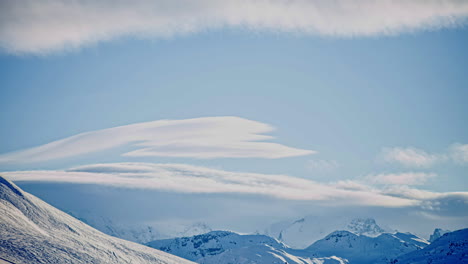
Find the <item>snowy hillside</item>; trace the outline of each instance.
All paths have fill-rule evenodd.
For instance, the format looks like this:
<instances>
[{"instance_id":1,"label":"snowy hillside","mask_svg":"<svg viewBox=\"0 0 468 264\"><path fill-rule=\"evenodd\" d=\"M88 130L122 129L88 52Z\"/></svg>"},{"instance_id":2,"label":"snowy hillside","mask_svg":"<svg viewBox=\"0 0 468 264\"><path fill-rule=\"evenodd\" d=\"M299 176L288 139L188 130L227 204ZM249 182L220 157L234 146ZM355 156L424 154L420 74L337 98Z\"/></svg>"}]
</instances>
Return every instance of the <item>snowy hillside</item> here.
<instances>
[{"instance_id":1,"label":"snowy hillside","mask_svg":"<svg viewBox=\"0 0 468 264\"><path fill-rule=\"evenodd\" d=\"M396 264L394 263L403 264L425 264L429 263L434 264L447 264L445 263L457 264L468 263L468 228L445 234L431 243L430 245L421 250L409 253L399 257L389 263Z\"/></svg>"},{"instance_id":2,"label":"snowy hillside","mask_svg":"<svg viewBox=\"0 0 468 264\"><path fill-rule=\"evenodd\" d=\"M374 237L386 232L393 232L390 229L379 226L373 218L355 218L319 217L310 215L300 219L290 222L282 222L271 225L265 232L265 234L276 238L291 247L301 249L310 245L314 242L337 230L346 230L359 235L365 235Z\"/></svg>"},{"instance_id":3,"label":"snowy hillside","mask_svg":"<svg viewBox=\"0 0 468 264\"><path fill-rule=\"evenodd\" d=\"M214 231L206 234L188 237L155 241L148 243L149 246L165 251L178 256L204 264L211 264L234 263L238 264L247 263L268 264L279 263L277 264L291 263L303 264L306 263L320 263L324 264L347 263L343 260L338 258L328 258L312 259L307 256L308 252L291 249L277 240L267 236L261 235L241 235L227 231Z\"/></svg>"},{"instance_id":4,"label":"snowy hillside","mask_svg":"<svg viewBox=\"0 0 468 264\"><path fill-rule=\"evenodd\" d=\"M287 250L277 249L271 246L265 245L253 245L255 246L244 247L226 250L225 252L217 255L205 257L197 260L198 263L203 264L255 264L286 264L284 263L293 264L348 264L346 260L336 257L312 258L305 256L298 256L287 252Z\"/></svg>"},{"instance_id":5,"label":"snowy hillside","mask_svg":"<svg viewBox=\"0 0 468 264\"><path fill-rule=\"evenodd\" d=\"M333 256L338 256L347 259L351 263L366 264L385 262L400 255L420 249L427 246L428 242L411 234L398 233L394 234L384 233L377 237L370 237L362 235L357 235L348 231L335 231L324 238L316 242L304 250L309 251L314 256L320 257Z\"/></svg>"},{"instance_id":6,"label":"snowy hillside","mask_svg":"<svg viewBox=\"0 0 468 264\"><path fill-rule=\"evenodd\" d=\"M109 236L98 231L42 201L34 196L24 192L15 185L0 176L0 260L17 264L24 263L164 263L168 264L183 263L192 263L175 256L141 245Z\"/></svg>"}]
</instances>

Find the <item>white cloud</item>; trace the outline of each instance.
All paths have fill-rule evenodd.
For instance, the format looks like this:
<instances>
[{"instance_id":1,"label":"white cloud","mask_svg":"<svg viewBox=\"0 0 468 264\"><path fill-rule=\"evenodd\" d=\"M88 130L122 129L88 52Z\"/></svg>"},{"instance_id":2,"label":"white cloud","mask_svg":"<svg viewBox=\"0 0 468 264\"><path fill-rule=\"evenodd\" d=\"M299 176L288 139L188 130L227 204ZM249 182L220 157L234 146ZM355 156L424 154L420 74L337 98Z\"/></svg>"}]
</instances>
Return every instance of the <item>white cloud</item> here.
<instances>
[{"instance_id":1,"label":"white cloud","mask_svg":"<svg viewBox=\"0 0 468 264\"><path fill-rule=\"evenodd\" d=\"M407 185L421 185L425 183L428 179L437 176L433 173L413 172L408 172L406 173L391 173L385 174L369 175L364 178L371 183L376 184L386 184Z\"/></svg>"},{"instance_id":2,"label":"white cloud","mask_svg":"<svg viewBox=\"0 0 468 264\"><path fill-rule=\"evenodd\" d=\"M110 164L97 164L78 167L63 171L25 171L7 172L1 173L14 181L33 181L62 182L88 184L100 184L132 188L152 189L188 193L235 193L272 196L280 199L314 201L332 204L350 204L393 207L409 206L418 205L420 201L383 194L377 189L369 187L364 187L352 182L345 182L325 184L316 182L306 179L283 175L277 175L253 173L232 172L202 167L179 164L125 163L112 163Z\"/></svg>"},{"instance_id":3,"label":"white cloud","mask_svg":"<svg viewBox=\"0 0 468 264\"><path fill-rule=\"evenodd\" d=\"M260 141L270 139L273 137L261 134L275 130L270 125L237 117L206 117L183 120L162 120L123 126L84 133L25 150L0 155L0 164L39 162L77 156L124 146L131 146L137 149L121 154L130 157L156 156L171 157L185 157L206 159L217 158L280 158L306 155L316 153L313 151L294 148L275 143Z\"/></svg>"},{"instance_id":4,"label":"white cloud","mask_svg":"<svg viewBox=\"0 0 468 264\"><path fill-rule=\"evenodd\" d=\"M317 34L333 36L366 36L382 34L396 34L401 32L452 27L464 23L468 14L468 2L457 0L416 0L412 1L398 0L339 0L335 1L321 0L223 0L199 0L195 1L183 0L93 1L89 0L79 1L49 0L41 1L27 0L21 1L5 0L0 2L0 46L9 52L18 53L44 53L75 48L124 36L133 36L149 38L165 37L227 27L243 28L255 31L289 32L303 34Z\"/></svg>"},{"instance_id":5,"label":"white cloud","mask_svg":"<svg viewBox=\"0 0 468 264\"><path fill-rule=\"evenodd\" d=\"M454 144L450 149L450 155L453 160L458 163L463 164L468 164L468 144Z\"/></svg>"},{"instance_id":6,"label":"white cloud","mask_svg":"<svg viewBox=\"0 0 468 264\"><path fill-rule=\"evenodd\" d=\"M382 156L384 161L392 163L398 163L408 167L430 167L438 161L443 158L442 156L428 153L422 150L410 147L406 148L394 147L396 148L387 148L382 151Z\"/></svg>"}]
</instances>

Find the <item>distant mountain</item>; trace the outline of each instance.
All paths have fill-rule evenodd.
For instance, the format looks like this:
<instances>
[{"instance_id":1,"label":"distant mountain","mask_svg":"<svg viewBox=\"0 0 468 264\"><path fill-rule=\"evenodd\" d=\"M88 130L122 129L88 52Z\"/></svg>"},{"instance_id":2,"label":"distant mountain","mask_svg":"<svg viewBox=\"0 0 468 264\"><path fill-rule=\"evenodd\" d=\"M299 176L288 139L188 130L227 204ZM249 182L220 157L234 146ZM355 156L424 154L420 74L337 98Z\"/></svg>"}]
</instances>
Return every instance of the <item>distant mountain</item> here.
<instances>
[{"instance_id":1,"label":"distant mountain","mask_svg":"<svg viewBox=\"0 0 468 264\"><path fill-rule=\"evenodd\" d=\"M344 264L348 262L337 257L311 258L304 254L304 251L292 249L275 239L264 235L242 235L227 231L214 231L204 234L190 237L186 237L154 241L147 244L147 245L196 262L204 264L225 264L232 263L241 264L246 263L269 264L282 264L287 263L291 264L295 263L300 264L308 263L339 264Z\"/></svg>"},{"instance_id":2,"label":"distant mountain","mask_svg":"<svg viewBox=\"0 0 468 264\"><path fill-rule=\"evenodd\" d=\"M84 222L100 231L112 236L143 244L156 240L196 235L206 233L212 231L210 227L204 223L198 222L190 224L170 223L167 222L163 223L154 223L148 224L144 223L138 224L140 223L127 224L112 220L103 216L84 212L70 212L71 215L75 216Z\"/></svg>"},{"instance_id":3,"label":"distant mountain","mask_svg":"<svg viewBox=\"0 0 468 264\"><path fill-rule=\"evenodd\" d=\"M0 176L0 263L13 263L17 264L28 263L152 263L179 264L191 262L169 254L141 245L109 236L98 231L78 220L53 207L32 195L25 192L8 180Z\"/></svg>"},{"instance_id":4,"label":"distant mountain","mask_svg":"<svg viewBox=\"0 0 468 264\"><path fill-rule=\"evenodd\" d=\"M301 249L310 245L314 242L324 237L328 234L336 230L344 230L349 231L358 235L364 235L374 237L386 232L393 232L393 230L379 226L373 218L353 218L355 219L319 217L311 215L291 222L280 222L272 225L263 233L276 238L293 248Z\"/></svg>"},{"instance_id":5,"label":"distant mountain","mask_svg":"<svg viewBox=\"0 0 468 264\"><path fill-rule=\"evenodd\" d=\"M440 228L436 228L433 233L434 234L430 235L429 242L431 242L431 243L445 234L450 232L452 232L448 230L444 230Z\"/></svg>"},{"instance_id":6,"label":"distant mountain","mask_svg":"<svg viewBox=\"0 0 468 264\"><path fill-rule=\"evenodd\" d=\"M453 264L457 264L468 263L468 229L464 229L448 233L435 240L428 246L423 249L400 256L388 263L395 264L446 264L448 263Z\"/></svg>"},{"instance_id":7,"label":"distant mountain","mask_svg":"<svg viewBox=\"0 0 468 264\"><path fill-rule=\"evenodd\" d=\"M376 237L371 237L363 235L358 235L348 231L335 231L324 238L314 243L304 250L310 252L311 256L317 257L336 256L346 259L351 263L365 264L384 263L400 255L421 249L429 244L427 241L414 235L407 233L398 233L394 234L386 233L380 235Z\"/></svg>"}]
</instances>

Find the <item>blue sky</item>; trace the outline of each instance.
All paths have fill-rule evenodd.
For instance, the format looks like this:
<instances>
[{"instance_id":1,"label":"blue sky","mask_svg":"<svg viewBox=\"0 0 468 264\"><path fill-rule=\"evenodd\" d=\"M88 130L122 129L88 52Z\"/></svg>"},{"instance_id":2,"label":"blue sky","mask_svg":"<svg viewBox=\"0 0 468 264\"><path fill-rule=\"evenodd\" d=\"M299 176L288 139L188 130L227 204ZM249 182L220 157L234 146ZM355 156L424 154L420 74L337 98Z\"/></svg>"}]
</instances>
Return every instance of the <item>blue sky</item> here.
<instances>
[{"instance_id":1,"label":"blue sky","mask_svg":"<svg viewBox=\"0 0 468 264\"><path fill-rule=\"evenodd\" d=\"M401 25L396 15L393 24L378 27L379 18L369 17L369 24L376 19L376 26L361 25L351 9L341 23L327 27L315 21L294 21L298 29L290 30L287 23L276 25L259 13L259 23L247 21L245 27L227 26L211 27L197 24L189 30L178 27L168 37L161 33L159 26L152 33L132 34L132 28L125 34L115 33L111 27L103 37L92 30L70 41L64 32L64 40L59 39L62 31L47 33L47 23L23 29L13 22L4 24L0 31L2 50L0 57L1 78L0 117L0 171L61 171L90 164L131 162L187 164L230 172L243 172L289 176L326 184L342 181L370 184L388 196L387 187L410 188L441 194L467 191L468 141L468 73L468 28L466 24L466 5L438 12L431 2L417 10L430 12L429 19L417 13ZM266 140L296 149L317 151L310 155L293 155L281 158L247 157L220 157L210 158L159 156L133 157L120 154L136 149L134 145L118 146L88 154L35 162L25 160L8 162L10 153L39 146L82 133L120 126L165 119L174 120L218 116L234 116L274 126L276 130L265 133L276 138ZM6 33L10 31L27 33L39 29L44 33L37 38ZM462 18L451 25L443 17ZM390 16L401 11L398 6L388 12ZM28 181L34 181L35 174L30 172ZM293 18L282 16L283 22ZM390 197L402 197L393 192Z\"/></svg>"}]
</instances>

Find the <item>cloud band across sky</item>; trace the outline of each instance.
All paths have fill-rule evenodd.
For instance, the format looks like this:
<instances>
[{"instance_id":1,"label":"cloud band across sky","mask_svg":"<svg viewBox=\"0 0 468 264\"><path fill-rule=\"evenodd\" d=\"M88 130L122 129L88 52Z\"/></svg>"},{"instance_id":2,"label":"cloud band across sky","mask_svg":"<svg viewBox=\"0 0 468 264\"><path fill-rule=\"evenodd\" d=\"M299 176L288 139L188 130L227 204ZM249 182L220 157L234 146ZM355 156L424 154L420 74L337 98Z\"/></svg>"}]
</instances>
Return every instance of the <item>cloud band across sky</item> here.
<instances>
[{"instance_id":1,"label":"cloud band across sky","mask_svg":"<svg viewBox=\"0 0 468 264\"><path fill-rule=\"evenodd\" d=\"M297 200L330 201L338 201L342 203L353 204L352 203L383 206L406 206L415 204L414 200L383 195L366 188L355 188L349 189L343 186L336 186L318 183L310 180L284 175L231 172L203 167L180 164L125 163L111 163L109 164L97 164L78 167L63 171L26 171L8 172L2 173L14 181L36 181L99 184L124 187L162 190L186 193L237 193L272 196L280 199Z\"/></svg>"},{"instance_id":2,"label":"cloud band across sky","mask_svg":"<svg viewBox=\"0 0 468 264\"><path fill-rule=\"evenodd\" d=\"M221 158L280 158L307 155L315 153L315 151L294 148L275 143L263 141L274 137L262 134L275 130L271 125L237 117L206 117L181 120L162 120L128 125L84 133L25 150L0 155L0 164L16 164L47 161L93 153L123 146L132 146L134 150L121 154L128 157L146 157L150 156L165 157L183 157L204 159Z\"/></svg>"},{"instance_id":3,"label":"cloud band across sky","mask_svg":"<svg viewBox=\"0 0 468 264\"><path fill-rule=\"evenodd\" d=\"M105 41L124 36L134 36L146 38L168 37L181 34L194 33L209 29L216 29L226 27L243 28L255 31L287 32L303 34L316 34L332 36L366 36L384 34L394 34L402 32L455 26L465 23L468 15L468 2L457 0L415 0L411 1L399 0L340 0L336 1L320 0L228 0L224 1L212 0L200 0L196 1L182 0L90 1L73 1L53 0L37 1L31 0L21 1L7 0L0 3L0 46L5 50L12 53L47 53L59 50L67 50L98 42Z\"/></svg>"},{"instance_id":4,"label":"cloud band across sky","mask_svg":"<svg viewBox=\"0 0 468 264\"><path fill-rule=\"evenodd\" d=\"M394 185L383 188L378 188L356 181L345 181L326 183L320 183L307 179L284 175L235 172L182 164L126 163L107 163L86 165L65 170L43 171L27 171L5 172L1 174L15 181L55 182L87 184L97 184L128 188L150 189L183 193L214 193L254 195L270 196L279 199L303 201L313 201L324 204L341 206L346 205L395 207L418 207L428 210L435 210L445 206L441 203L458 208L468 209L468 192L444 193L439 193L410 188L406 186Z\"/></svg>"}]
</instances>

